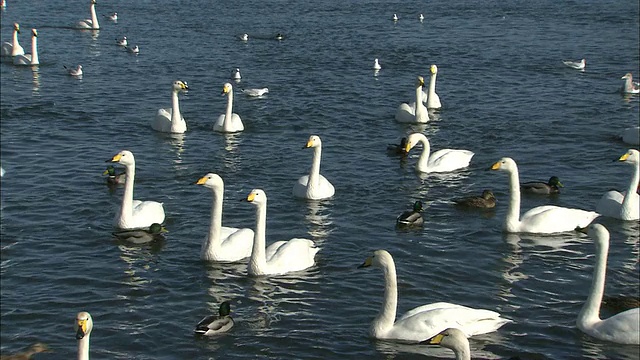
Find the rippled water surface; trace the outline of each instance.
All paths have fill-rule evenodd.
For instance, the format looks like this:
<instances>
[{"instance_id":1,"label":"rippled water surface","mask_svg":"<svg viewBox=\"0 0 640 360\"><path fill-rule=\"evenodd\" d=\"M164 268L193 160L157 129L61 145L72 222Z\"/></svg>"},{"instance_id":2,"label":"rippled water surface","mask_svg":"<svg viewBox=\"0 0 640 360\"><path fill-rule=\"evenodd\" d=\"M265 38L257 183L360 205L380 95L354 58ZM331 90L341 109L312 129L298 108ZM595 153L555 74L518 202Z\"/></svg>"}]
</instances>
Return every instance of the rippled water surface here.
<instances>
[{"instance_id":1,"label":"rippled water surface","mask_svg":"<svg viewBox=\"0 0 640 360\"><path fill-rule=\"evenodd\" d=\"M0 18L2 41L10 41L13 22L20 22L22 47L30 49L30 28L38 28L40 67L16 67L4 59L0 65L1 161L6 173L1 182L1 351L13 352L39 340L56 351L38 356L42 359L69 359L77 352L72 319L83 309L93 314L91 357L102 359L312 358L316 359L450 357L450 352L423 345L401 345L368 339L368 326L379 310L384 285L380 269L356 269L375 249L387 249L395 258L399 281L399 315L418 305L442 300L496 311L514 321L498 331L470 339L474 357L638 359L639 347L614 345L593 339L576 330L575 319L588 293L594 261L594 241L577 233L550 237L506 235L500 231L508 200L507 175L483 170L505 155L518 161L522 181L559 176L565 187L560 197L523 197L523 209L548 203L593 210L599 197L610 188L624 189L630 178L630 167L613 162L629 148L616 137L624 128L639 124L638 98L620 96L621 75L639 70L638 1L328 1L100 1L97 6L102 28L95 33L72 30L69 26L88 16L89 0L9 1ZM207 232L211 206L211 192L192 183L210 171L225 179L224 223L229 226L254 227L254 208L242 200L252 188L263 188L269 196L267 242L294 237L308 237L322 247L311 270L278 277L248 278L245 264L208 264L199 259L200 244ZM118 243L111 235L113 218L124 189L109 189L101 175L106 161L123 148L134 152L137 165L135 198L164 201L168 233L164 242L146 247ZM611 232L606 294L638 295L639 223L600 218ZM475 151L470 168L448 175L420 175L414 171L418 149L404 161L386 154L385 146L416 130L428 136L434 149L449 147ZM411 99L416 75L428 76L429 64L439 65L437 90L444 106L425 127L397 124L393 118L398 105ZM295 200L290 193L295 181L309 170L312 152L301 148L312 133L323 139L322 173L336 186L336 196L320 203ZM152 131L149 124L158 108L170 106L170 85L176 78L189 82L190 91L179 99L189 132L174 137ZM227 103L220 93L233 68L240 68L244 78L235 87L234 111L242 117L246 131L230 136L212 132L212 125ZM215 338L195 337L192 329L203 316L215 312L223 300L231 300L236 326L229 334ZM450 200L487 189L495 191L499 206L492 212L459 211ZM417 200L425 201L424 226L416 231L395 230L395 217ZM116 46L114 39L125 35L142 50L136 57ZM258 100L243 96L240 87L269 87L269 95ZM586 72L569 69L560 60L587 58ZM83 79L69 77L62 66L84 65ZM120 15L117 25L101 16L115 11ZM376 75L370 68L377 57L384 68ZM245 44L236 37L245 31L251 37ZM285 34L283 42L272 39L279 32Z\"/></svg>"}]
</instances>

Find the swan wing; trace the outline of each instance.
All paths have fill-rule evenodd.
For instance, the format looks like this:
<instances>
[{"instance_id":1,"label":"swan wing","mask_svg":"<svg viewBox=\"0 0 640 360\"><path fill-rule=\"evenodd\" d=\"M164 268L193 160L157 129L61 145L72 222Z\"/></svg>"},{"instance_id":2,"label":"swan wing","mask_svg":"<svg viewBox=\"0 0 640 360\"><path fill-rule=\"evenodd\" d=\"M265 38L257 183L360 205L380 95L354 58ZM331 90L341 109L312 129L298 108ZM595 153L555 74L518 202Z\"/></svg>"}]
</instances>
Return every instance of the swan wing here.
<instances>
[{"instance_id":1,"label":"swan wing","mask_svg":"<svg viewBox=\"0 0 640 360\"><path fill-rule=\"evenodd\" d=\"M623 344L640 344L640 308L636 308L622 312L596 323L589 327L581 326L584 332L596 338Z\"/></svg>"},{"instance_id":2,"label":"swan wing","mask_svg":"<svg viewBox=\"0 0 640 360\"><path fill-rule=\"evenodd\" d=\"M470 161L474 154L474 153L468 150L446 149L442 149L430 154L428 165L429 172L446 172L455 170L469 166Z\"/></svg>"},{"instance_id":3,"label":"swan wing","mask_svg":"<svg viewBox=\"0 0 640 360\"><path fill-rule=\"evenodd\" d=\"M249 257L251 254L253 245L254 231L247 228L241 228L221 227L221 251L225 253L236 254L238 260Z\"/></svg>"},{"instance_id":4,"label":"swan wing","mask_svg":"<svg viewBox=\"0 0 640 360\"><path fill-rule=\"evenodd\" d=\"M439 109L442 107L441 104L440 99L437 93L434 92L433 94L426 99L426 105L428 109ZM425 99L425 97L422 98Z\"/></svg>"},{"instance_id":5,"label":"swan wing","mask_svg":"<svg viewBox=\"0 0 640 360\"><path fill-rule=\"evenodd\" d=\"M575 230L576 227L585 227L601 214L595 212L578 209L553 206L539 206L530 210L523 214L520 221L521 225L520 232L543 233L557 233Z\"/></svg>"},{"instance_id":6,"label":"swan wing","mask_svg":"<svg viewBox=\"0 0 640 360\"><path fill-rule=\"evenodd\" d=\"M155 117L151 124L152 129L162 132L168 132L171 127L171 123L172 109L170 108L164 109L160 108L157 112Z\"/></svg>"},{"instance_id":7,"label":"swan wing","mask_svg":"<svg viewBox=\"0 0 640 360\"><path fill-rule=\"evenodd\" d=\"M273 244L267 248L266 254L268 266L273 274L303 270L312 266L315 264L315 255L319 250L311 240L300 238L294 238L287 241L280 241Z\"/></svg>"},{"instance_id":8,"label":"swan wing","mask_svg":"<svg viewBox=\"0 0 640 360\"><path fill-rule=\"evenodd\" d=\"M612 190L607 192L601 197L596 206L596 211L601 214L605 216L619 218L622 205L622 203L624 200L624 194L615 190Z\"/></svg>"},{"instance_id":9,"label":"swan wing","mask_svg":"<svg viewBox=\"0 0 640 360\"><path fill-rule=\"evenodd\" d=\"M140 201L136 204L134 199L132 215L135 224L139 224L134 227L149 227L151 224L156 223L162 224L164 221L165 215L162 203L153 201Z\"/></svg>"},{"instance_id":10,"label":"swan wing","mask_svg":"<svg viewBox=\"0 0 640 360\"><path fill-rule=\"evenodd\" d=\"M13 61L14 65L31 65L31 58L32 58L31 54L25 54L23 55L19 55L13 58Z\"/></svg>"},{"instance_id":11,"label":"swan wing","mask_svg":"<svg viewBox=\"0 0 640 360\"><path fill-rule=\"evenodd\" d=\"M397 110L395 115L395 119L397 122L406 123L415 123L415 105L413 108L407 103L403 103L401 104L400 104Z\"/></svg>"},{"instance_id":12,"label":"swan wing","mask_svg":"<svg viewBox=\"0 0 640 360\"><path fill-rule=\"evenodd\" d=\"M8 42L4 42L2 45L1 51L1 55L4 56L11 56L13 48L13 47L12 43Z\"/></svg>"}]
</instances>

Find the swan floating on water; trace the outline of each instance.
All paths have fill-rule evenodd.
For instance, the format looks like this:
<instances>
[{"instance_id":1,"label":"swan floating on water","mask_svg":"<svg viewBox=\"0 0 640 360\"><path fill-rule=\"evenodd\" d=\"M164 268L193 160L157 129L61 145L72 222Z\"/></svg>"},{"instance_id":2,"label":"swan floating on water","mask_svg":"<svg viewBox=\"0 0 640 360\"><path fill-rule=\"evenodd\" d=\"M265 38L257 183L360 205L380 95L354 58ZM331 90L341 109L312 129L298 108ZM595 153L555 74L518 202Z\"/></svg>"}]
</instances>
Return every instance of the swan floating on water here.
<instances>
[{"instance_id":1,"label":"swan floating on water","mask_svg":"<svg viewBox=\"0 0 640 360\"><path fill-rule=\"evenodd\" d=\"M67 67L63 65L63 66L67 71L69 75L76 77L81 77L83 74L83 69L82 65L77 65L77 67L75 68L67 68Z\"/></svg>"},{"instance_id":2,"label":"swan floating on water","mask_svg":"<svg viewBox=\"0 0 640 360\"><path fill-rule=\"evenodd\" d=\"M97 1L95 0L91 0L90 9L91 19L87 19L79 21L77 24L78 27L82 29L90 29L97 30L99 29L99 25L97 17L95 8Z\"/></svg>"},{"instance_id":3,"label":"swan floating on water","mask_svg":"<svg viewBox=\"0 0 640 360\"><path fill-rule=\"evenodd\" d=\"M78 313L75 320L74 327L76 332L77 346L77 360L89 360L89 355L90 335L93 327L93 323L91 315L87 312L82 311Z\"/></svg>"},{"instance_id":4,"label":"swan floating on water","mask_svg":"<svg viewBox=\"0 0 640 360\"><path fill-rule=\"evenodd\" d=\"M411 104L405 103L400 104L396 112L395 117L396 121L402 123L425 123L429 121L429 117L427 109L422 100L423 92L424 80L422 76L418 76L415 85L415 102Z\"/></svg>"},{"instance_id":5,"label":"swan floating on water","mask_svg":"<svg viewBox=\"0 0 640 360\"><path fill-rule=\"evenodd\" d=\"M31 54L17 55L13 57L13 61L14 65L39 65L39 61L37 45L37 38L38 36L37 29L32 29L32 45Z\"/></svg>"},{"instance_id":6,"label":"swan floating on water","mask_svg":"<svg viewBox=\"0 0 640 360\"><path fill-rule=\"evenodd\" d=\"M586 61L584 58L579 61L562 60L563 64L574 69L584 71L586 66Z\"/></svg>"},{"instance_id":7,"label":"swan floating on water","mask_svg":"<svg viewBox=\"0 0 640 360\"><path fill-rule=\"evenodd\" d=\"M469 166L471 159L475 155L472 151L459 149L443 149L430 153L430 142L424 134L418 133L413 133L407 138L407 142L405 150L407 153L420 142L424 146L416 165L416 170L422 172L428 173L433 172L449 172L461 169Z\"/></svg>"},{"instance_id":8,"label":"swan floating on water","mask_svg":"<svg viewBox=\"0 0 640 360\"><path fill-rule=\"evenodd\" d=\"M432 64L430 67L430 73L431 73L429 86L426 96L423 96L423 102L426 102L427 109L441 109L442 105L439 97L435 90L436 84L436 80L438 69L436 65Z\"/></svg>"},{"instance_id":9,"label":"swan floating on water","mask_svg":"<svg viewBox=\"0 0 640 360\"><path fill-rule=\"evenodd\" d=\"M194 331L196 334L208 336L218 335L227 332L234 326L235 322L230 315L231 309L229 301L225 301L220 304L218 315L209 315L202 319L196 326Z\"/></svg>"},{"instance_id":10,"label":"swan floating on water","mask_svg":"<svg viewBox=\"0 0 640 360\"><path fill-rule=\"evenodd\" d=\"M222 95L227 95L227 105L225 114L221 114L218 118L213 127L214 131L229 133L235 132L239 132L244 130L244 126L241 119L239 115L233 112L233 86L229 83L225 83L222 90Z\"/></svg>"},{"instance_id":11,"label":"swan floating on water","mask_svg":"<svg viewBox=\"0 0 640 360\"><path fill-rule=\"evenodd\" d=\"M626 191L621 193L621 192L614 190L609 191L603 195L596 205L596 211L604 216L612 217L623 220L638 220L640 217L640 196L637 192L640 180L640 152L634 149L630 149L617 160L620 162L624 162L633 166L633 173Z\"/></svg>"},{"instance_id":12,"label":"swan floating on water","mask_svg":"<svg viewBox=\"0 0 640 360\"><path fill-rule=\"evenodd\" d=\"M156 116L150 125L156 131L168 133L184 133L187 129L186 121L180 112L178 93L187 91L189 89L187 83L183 81L177 80L172 83L172 108L162 108L158 110Z\"/></svg>"},{"instance_id":13,"label":"swan floating on water","mask_svg":"<svg viewBox=\"0 0 640 360\"><path fill-rule=\"evenodd\" d=\"M1 53L2 56L11 56L24 55L24 50L20 44L19 45L18 35L20 32L20 27L18 23L13 23L13 29L12 42L5 42L2 44Z\"/></svg>"},{"instance_id":14,"label":"swan floating on water","mask_svg":"<svg viewBox=\"0 0 640 360\"><path fill-rule=\"evenodd\" d=\"M293 187L293 194L295 197L313 200L319 200L332 197L335 193L334 187L324 176L320 174L320 169L322 146L322 142L319 136L315 135L311 135L303 149L308 148L313 148L314 150L312 164L309 174L300 177Z\"/></svg>"},{"instance_id":15,"label":"swan floating on water","mask_svg":"<svg viewBox=\"0 0 640 360\"><path fill-rule=\"evenodd\" d=\"M636 82L633 81L633 78L632 73L627 73L620 79L622 79L626 80L622 88L622 92L626 94L639 94L640 92L640 83Z\"/></svg>"}]
</instances>

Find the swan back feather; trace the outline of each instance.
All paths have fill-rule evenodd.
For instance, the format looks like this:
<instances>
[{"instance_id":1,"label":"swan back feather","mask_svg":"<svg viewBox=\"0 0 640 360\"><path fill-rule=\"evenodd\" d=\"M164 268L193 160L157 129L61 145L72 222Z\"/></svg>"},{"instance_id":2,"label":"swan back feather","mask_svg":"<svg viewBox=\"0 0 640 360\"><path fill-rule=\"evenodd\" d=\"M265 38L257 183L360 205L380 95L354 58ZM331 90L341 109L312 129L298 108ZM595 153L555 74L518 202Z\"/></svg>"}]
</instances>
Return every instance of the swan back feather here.
<instances>
[{"instance_id":1,"label":"swan back feather","mask_svg":"<svg viewBox=\"0 0 640 360\"><path fill-rule=\"evenodd\" d=\"M415 146L419 143L422 143L423 149L416 165L416 170L423 172L449 172L468 167L471 159L475 154L469 150L449 149L442 149L432 153L430 151L430 145L429 141L425 135L420 133L413 133L407 138L407 142L405 150L407 153Z\"/></svg>"}]
</instances>

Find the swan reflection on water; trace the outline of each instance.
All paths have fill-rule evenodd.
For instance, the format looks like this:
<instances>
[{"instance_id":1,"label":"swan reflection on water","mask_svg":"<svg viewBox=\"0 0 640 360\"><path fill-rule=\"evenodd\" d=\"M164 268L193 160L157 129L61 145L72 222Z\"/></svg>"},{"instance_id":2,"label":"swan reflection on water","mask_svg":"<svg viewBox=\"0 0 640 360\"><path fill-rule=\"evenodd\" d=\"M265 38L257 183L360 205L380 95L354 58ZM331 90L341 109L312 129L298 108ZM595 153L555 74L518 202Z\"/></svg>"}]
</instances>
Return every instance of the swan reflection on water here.
<instances>
[{"instance_id":1,"label":"swan reflection on water","mask_svg":"<svg viewBox=\"0 0 640 360\"><path fill-rule=\"evenodd\" d=\"M41 85L40 79L39 66L35 65L31 66L32 70L32 82L33 86L32 89L32 93L34 96L39 94L40 89Z\"/></svg>"},{"instance_id":2,"label":"swan reflection on water","mask_svg":"<svg viewBox=\"0 0 640 360\"><path fill-rule=\"evenodd\" d=\"M324 200L326 201L307 201L307 213L305 216L305 222L307 223L308 233L313 239L317 246L321 246L323 242L335 229L332 225L333 221L331 213L332 205L330 201Z\"/></svg>"}]
</instances>

